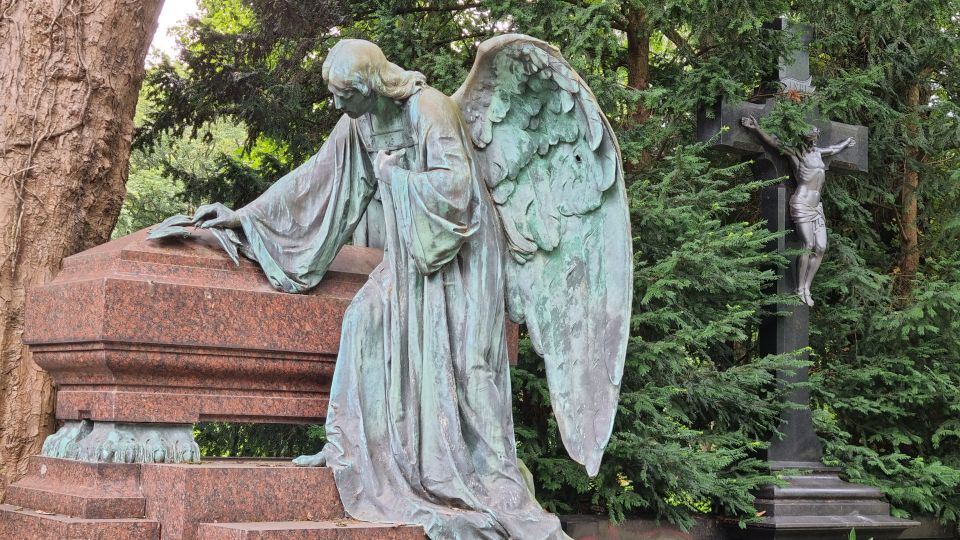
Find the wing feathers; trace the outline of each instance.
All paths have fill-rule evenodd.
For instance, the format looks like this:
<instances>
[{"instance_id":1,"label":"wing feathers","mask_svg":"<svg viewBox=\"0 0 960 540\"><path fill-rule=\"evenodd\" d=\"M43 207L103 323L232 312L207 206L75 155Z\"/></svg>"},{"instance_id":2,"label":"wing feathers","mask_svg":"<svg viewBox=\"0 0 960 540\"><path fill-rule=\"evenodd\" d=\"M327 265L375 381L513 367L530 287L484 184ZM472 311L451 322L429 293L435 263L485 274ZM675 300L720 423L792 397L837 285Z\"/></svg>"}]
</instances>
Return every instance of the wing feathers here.
<instances>
[{"instance_id":1,"label":"wing feathers","mask_svg":"<svg viewBox=\"0 0 960 540\"><path fill-rule=\"evenodd\" d=\"M525 322L535 350L545 359L552 402L564 444L572 458L585 465L591 477L596 474L612 429L628 337L632 292L632 258L626 196L617 141L590 89L553 46L527 36L506 34L481 43L473 70L453 97L460 106L477 150L478 169L487 183L499 213L508 250L506 303L512 320Z\"/></svg>"}]
</instances>

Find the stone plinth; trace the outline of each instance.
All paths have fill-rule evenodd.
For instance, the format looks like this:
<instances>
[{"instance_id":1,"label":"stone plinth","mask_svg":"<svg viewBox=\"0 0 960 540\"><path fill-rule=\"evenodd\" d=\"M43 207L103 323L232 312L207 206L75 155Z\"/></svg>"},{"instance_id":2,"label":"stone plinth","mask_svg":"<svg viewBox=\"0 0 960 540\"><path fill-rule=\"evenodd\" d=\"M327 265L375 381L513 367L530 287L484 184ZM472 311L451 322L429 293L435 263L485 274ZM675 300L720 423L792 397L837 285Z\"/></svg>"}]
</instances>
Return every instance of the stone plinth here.
<instances>
[{"instance_id":1,"label":"stone plinth","mask_svg":"<svg viewBox=\"0 0 960 540\"><path fill-rule=\"evenodd\" d=\"M419 527L364 523L346 519L310 522L236 523L222 523L214 524L206 523L200 526L198 540L367 540L373 538L380 540L424 540L424 534Z\"/></svg>"},{"instance_id":2,"label":"stone plinth","mask_svg":"<svg viewBox=\"0 0 960 540\"><path fill-rule=\"evenodd\" d=\"M31 460L27 476L11 485L0 509L0 539L135 540L360 540L425 540L421 527L356 522L346 518L329 468L297 468L287 460L212 460L199 464L108 464L35 456Z\"/></svg>"},{"instance_id":3,"label":"stone plinth","mask_svg":"<svg viewBox=\"0 0 960 540\"><path fill-rule=\"evenodd\" d=\"M81 462L35 456L30 460L26 476L7 487L4 502L11 505L85 519L143 518L145 514L145 500L140 491L139 469L127 464Z\"/></svg>"},{"instance_id":4,"label":"stone plinth","mask_svg":"<svg viewBox=\"0 0 960 540\"><path fill-rule=\"evenodd\" d=\"M762 515L761 520L743 529L731 525L731 537L738 540L847 540L851 529L856 529L859 539L890 540L901 538L905 530L921 525L918 521L908 520L891 517L889 504L883 500L882 492L878 488L845 482L838 477L839 470L821 465L817 468L809 467L804 469L805 474L784 476L787 486L765 486L759 490L755 506Z\"/></svg>"},{"instance_id":5,"label":"stone plinth","mask_svg":"<svg viewBox=\"0 0 960 540\"><path fill-rule=\"evenodd\" d=\"M33 510L7 504L0 504L0 538L21 540L159 540L160 528L158 522L142 519L82 519L57 514L51 515L39 513Z\"/></svg>"},{"instance_id":6,"label":"stone plinth","mask_svg":"<svg viewBox=\"0 0 960 540\"><path fill-rule=\"evenodd\" d=\"M308 295L289 295L273 290L254 261L243 260L237 268L204 230L191 240L146 241L144 230L65 259L61 273L51 282L28 293L24 341L29 345L35 362L51 375L58 388L56 415L58 419L183 424L209 420L300 423L321 421L325 415L329 385L338 348L341 321L345 309L383 255L379 250L347 246L341 251L321 284Z\"/></svg>"},{"instance_id":7,"label":"stone plinth","mask_svg":"<svg viewBox=\"0 0 960 540\"><path fill-rule=\"evenodd\" d=\"M141 486L143 493L147 495L146 514L163 523L161 539L195 540L200 523L302 521L343 519L345 515L330 469L296 467L288 460L254 461L225 461L211 460L198 465L158 464L141 464Z\"/></svg>"},{"instance_id":8,"label":"stone plinth","mask_svg":"<svg viewBox=\"0 0 960 540\"><path fill-rule=\"evenodd\" d=\"M189 240L146 241L146 230L67 258L59 275L51 282L28 293L24 338L36 363L50 374L57 386L57 417L65 425L45 442L42 456L33 456L27 476L10 485L0 510L0 539L200 540L233 539L343 540L358 539L408 540L425 538L420 527L357 523L346 519L329 469L295 467L287 460L237 462L211 459L200 464L191 424L211 420L257 423L319 423L325 416L343 315L354 296L383 257L379 250L346 246L340 253L319 286L304 296L274 291L256 264L244 259L237 267L206 231ZM518 328L510 324L508 347L515 358Z\"/></svg>"}]
</instances>

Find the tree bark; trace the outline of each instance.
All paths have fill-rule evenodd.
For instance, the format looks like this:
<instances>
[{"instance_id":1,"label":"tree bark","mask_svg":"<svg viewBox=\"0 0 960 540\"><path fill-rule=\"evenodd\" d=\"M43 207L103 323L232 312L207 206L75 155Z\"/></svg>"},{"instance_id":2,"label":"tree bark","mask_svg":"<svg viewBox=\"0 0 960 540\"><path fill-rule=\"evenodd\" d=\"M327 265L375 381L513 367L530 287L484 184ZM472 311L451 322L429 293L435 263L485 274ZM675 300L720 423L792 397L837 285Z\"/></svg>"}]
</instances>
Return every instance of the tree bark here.
<instances>
[{"instance_id":1,"label":"tree bark","mask_svg":"<svg viewBox=\"0 0 960 540\"><path fill-rule=\"evenodd\" d=\"M44 436L52 431L54 394L50 380L32 361L21 340L26 289L48 281L58 269L63 258L108 240L124 197L134 112L144 73L144 62L163 0L0 0L0 325L0 487L4 488L25 471L26 458L39 450Z\"/></svg>"},{"instance_id":2,"label":"tree bark","mask_svg":"<svg viewBox=\"0 0 960 540\"><path fill-rule=\"evenodd\" d=\"M627 56L626 63L628 79L627 83L629 87L642 91L648 89L650 84L649 64L650 56L650 42L652 31L647 23L645 13L635 10L628 13L626 29L627 41ZM633 116L635 122L642 123L649 119L651 113L649 109L640 102Z\"/></svg>"},{"instance_id":3,"label":"tree bark","mask_svg":"<svg viewBox=\"0 0 960 540\"><path fill-rule=\"evenodd\" d=\"M906 153L906 158L903 164L903 176L901 190L901 226L903 238L900 271L897 281L898 294L903 298L908 298L912 292L913 284L919 265L920 257L918 219L918 207L916 191L919 186L919 173L916 167L921 158L919 149L913 146L908 146ZM905 128L909 139L916 137L919 123L917 118L920 101L920 84L912 84L907 91L906 101L909 112Z\"/></svg>"},{"instance_id":4,"label":"tree bark","mask_svg":"<svg viewBox=\"0 0 960 540\"><path fill-rule=\"evenodd\" d=\"M648 89L650 85L650 43L652 32L645 13L638 9L632 9L626 12L626 22L625 31L627 39L626 63L627 73L627 85L631 88L642 91ZM649 120L651 116L651 111L641 100L629 117L631 126L641 125ZM651 162L652 156L649 149L644 149L636 162L628 161L624 164L627 171L633 173L644 170Z\"/></svg>"}]
</instances>

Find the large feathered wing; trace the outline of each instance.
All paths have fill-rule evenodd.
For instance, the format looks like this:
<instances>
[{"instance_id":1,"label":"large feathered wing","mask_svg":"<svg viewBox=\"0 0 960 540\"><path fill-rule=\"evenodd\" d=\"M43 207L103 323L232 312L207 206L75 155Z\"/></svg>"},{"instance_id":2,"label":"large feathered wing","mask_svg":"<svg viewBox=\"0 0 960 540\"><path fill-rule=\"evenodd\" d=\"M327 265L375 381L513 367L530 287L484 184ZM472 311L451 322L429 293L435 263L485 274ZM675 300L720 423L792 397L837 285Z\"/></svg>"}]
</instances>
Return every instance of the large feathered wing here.
<instances>
[{"instance_id":1,"label":"large feathered wing","mask_svg":"<svg viewBox=\"0 0 960 540\"><path fill-rule=\"evenodd\" d=\"M525 323L535 349L545 360L552 403L563 441L571 457L585 466L590 476L596 475L613 427L629 333L632 292L632 254L627 202L618 143L591 90L554 47L527 35L502 35L481 43L473 68L462 86L454 95L469 126L481 173L499 212L509 252L507 267L507 309L512 320Z\"/></svg>"}]
</instances>

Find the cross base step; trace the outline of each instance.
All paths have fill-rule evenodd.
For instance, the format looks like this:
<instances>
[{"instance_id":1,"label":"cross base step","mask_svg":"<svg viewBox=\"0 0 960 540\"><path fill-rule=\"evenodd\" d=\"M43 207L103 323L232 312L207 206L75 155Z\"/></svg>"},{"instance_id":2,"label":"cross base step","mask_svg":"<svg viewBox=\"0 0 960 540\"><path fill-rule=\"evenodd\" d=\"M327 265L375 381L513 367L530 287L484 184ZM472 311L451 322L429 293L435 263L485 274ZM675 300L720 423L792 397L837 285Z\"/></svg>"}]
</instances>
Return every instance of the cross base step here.
<instances>
[{"instance_id":1,"label":"cross base step","mask_svg":"<svg viewBox=\"0 0 960 540\"><path fill-rule=\"evenodd\" d=\"M858 539L888 540L898 538L906 529L919 525L919 522L890 517L889 507L878 488L844 482L833 469L822 468L805 475L789 476L784 478L789 484L785 486L767 486L759 491L755 506L763 516L762 521L748 525L746 529L731 531L733 538L744 540L848 540L851 529L856 529Z\"/></svg>"}]
</instances>

